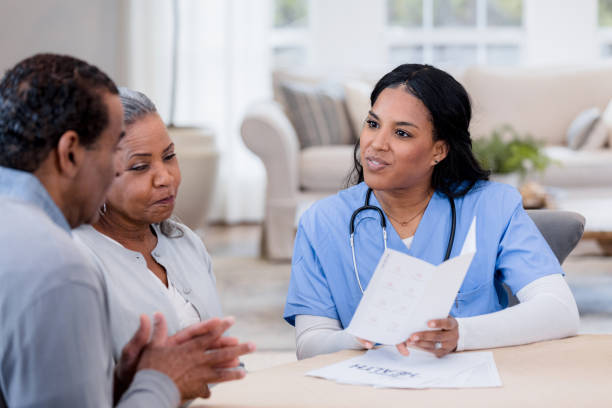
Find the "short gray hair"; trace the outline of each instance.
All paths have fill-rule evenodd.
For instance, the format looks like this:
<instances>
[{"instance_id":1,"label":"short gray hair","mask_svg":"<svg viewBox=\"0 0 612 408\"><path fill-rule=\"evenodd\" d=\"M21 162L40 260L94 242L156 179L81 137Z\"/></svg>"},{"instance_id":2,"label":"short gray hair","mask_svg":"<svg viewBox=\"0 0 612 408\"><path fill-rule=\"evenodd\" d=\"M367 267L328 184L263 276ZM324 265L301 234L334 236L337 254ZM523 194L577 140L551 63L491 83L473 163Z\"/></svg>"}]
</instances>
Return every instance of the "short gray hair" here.
<instances>
[{"instance_id":1,"label":"short gray hair","mask_svg":"<svg viewBox=\"0 0 612 408\"><path fill-rule=\"evenodd\" d=\"M128 126L147 115L157 113L156 105L143 93L124 87L119 87L119 94L124 112L124 122L126 126Z\"/></svg>"}]
</instances>

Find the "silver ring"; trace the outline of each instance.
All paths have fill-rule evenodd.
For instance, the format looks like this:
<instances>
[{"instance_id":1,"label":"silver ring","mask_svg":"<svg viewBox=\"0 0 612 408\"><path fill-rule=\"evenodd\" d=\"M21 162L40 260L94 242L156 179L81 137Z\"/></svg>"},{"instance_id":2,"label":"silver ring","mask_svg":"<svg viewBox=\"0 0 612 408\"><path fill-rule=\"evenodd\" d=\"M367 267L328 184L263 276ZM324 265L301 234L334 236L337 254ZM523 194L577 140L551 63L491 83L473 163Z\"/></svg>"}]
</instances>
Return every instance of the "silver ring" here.
<instances>
[{"instance_id":1,"label":"silver ring","mask_svg":"<svg viewBox=\"0 0 612 408\"><path fill-rule=\"evenodd\" d=\"M438 343L437 341L434 345L434 349L438 350L442 348L442 343L438 341Z\"/></svg>"}]
</instances>

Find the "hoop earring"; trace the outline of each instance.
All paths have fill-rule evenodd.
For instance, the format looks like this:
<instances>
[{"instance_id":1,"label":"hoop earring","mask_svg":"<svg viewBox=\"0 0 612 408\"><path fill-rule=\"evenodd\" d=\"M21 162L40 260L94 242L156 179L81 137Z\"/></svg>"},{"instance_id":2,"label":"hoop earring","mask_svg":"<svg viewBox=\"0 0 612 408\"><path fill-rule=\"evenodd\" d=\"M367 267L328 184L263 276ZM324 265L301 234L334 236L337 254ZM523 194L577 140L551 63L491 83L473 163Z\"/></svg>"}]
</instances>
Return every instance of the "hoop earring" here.
<instances>
[{"instance_id":1,"label":"hoop earring","mask_svg":"<svg viewBox=\"0 0 612 408\"><path fill-rule=\"evenodd\" d=\"M99 211L101 215L105 215L107 212L107 208L106 203L103 203L103 204Z\"/></svg>"}]
</instances>

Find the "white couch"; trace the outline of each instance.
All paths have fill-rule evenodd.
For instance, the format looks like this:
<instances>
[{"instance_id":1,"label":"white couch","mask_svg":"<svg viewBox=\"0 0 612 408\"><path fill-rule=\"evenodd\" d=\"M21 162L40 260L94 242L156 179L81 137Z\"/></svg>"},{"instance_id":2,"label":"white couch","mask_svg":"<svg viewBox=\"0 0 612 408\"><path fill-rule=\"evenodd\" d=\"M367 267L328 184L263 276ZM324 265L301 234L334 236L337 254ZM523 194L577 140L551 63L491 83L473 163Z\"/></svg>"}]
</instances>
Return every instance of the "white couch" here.
<instances>
[{"instance_id":1,"label":"white couch","mask_svg":"<svg viewBox=\"0 0 612 408\"><path fill-rule=\"evenodd\" d=\"M580 112L595 106L603 112L612 98L612 67L573 69L566 68L550 69L487 69L473 66L457 79L467 88L473 103L473 118L470 129L472 136L478 138L488 135L498 124L507 123L511 125L521 134L529 134L546 145L545 152L557 163L552 165L541 175L535 175L543 185L562 187L587 186L598 187L612 186L612 150L609 146L598 150L571 150L566 145L566 133L569 126Z\"/></svg>"},{"instance_id":2,"label":"white couch","mask_svg":"<svg viewBox=\"0 0 612 408\"><path fill-rule=\"evenodd\" d=\"M557 187L588 186L612 187L612 150L608 147L593 151L575 151L565 147L565 134L570 124L581 111L595 106L603 111L612 97L612 67L539 69L470 67L456 77L467 89L473 104L473 118L470 130L474 138L484 137L500 124L510 124L521 134L528 133L545 143L547 153L560 164L551 165L539 178L540 183ZM253 106L246 115L242 124L241 133L246 144L264 163L267 173L266 207L262 250L268 258L279 260L291 258L296 220L302 209L316 199L331 194L344 187L348 173L352 167L353 145L316 146L300 149L296 133L280 104L275 101L264 101ZM348 107L354 122L359 122L359 115L365 116L369 105L368 92L375 81L371 77L365 81L369 86L354 87L354 77L347 83ZM280 80L297 80L312 83L323 78L276 75L275 84Z\"/></svg>"}]
</instances>

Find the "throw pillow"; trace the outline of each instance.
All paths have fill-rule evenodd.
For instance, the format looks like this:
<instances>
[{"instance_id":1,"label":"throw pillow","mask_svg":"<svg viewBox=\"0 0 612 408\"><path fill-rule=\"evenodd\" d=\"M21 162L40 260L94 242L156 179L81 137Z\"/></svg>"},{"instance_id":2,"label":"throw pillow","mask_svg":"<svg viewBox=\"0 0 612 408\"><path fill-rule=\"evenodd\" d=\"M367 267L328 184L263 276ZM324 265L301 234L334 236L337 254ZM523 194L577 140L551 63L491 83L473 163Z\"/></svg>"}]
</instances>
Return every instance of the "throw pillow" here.
<instances>
[{"instance_id":1,"label":"throw pillow","mask_svg":"<svg viewBox=\"0 0 612 408\"><path fill-rule=\"evenodd\" d=\"M607 136L608 140L607 143L612 149L612 101L611 99L601 116L601 121L605 125L607 132ZM602 147L605 147L605 142L604 144Z\"/></svg>"},{"instance_id":2,"label":"throw pillow","mask_svg":"<svg viewBox=\"0 0 612 408\"><path fill-rule=\"evenodd\" d=\"M355 138L351 128L345 103L343 91L339 85L314 85L286 82L280 84L280 89L283 95L284 107L289 119L296 131L301 148L318 145L351 144L355 142Z\"/></svg>"},{"instance_id":3,"label":"throw pillow","mask_svg":"<svg viewBox=\"0 0 612 408\"><path fill-rule=\"evenodd\" d=\"M610 125L606 124L600 117L595 123L588 135L587 134L586 140L579 150L598 150L605 147L608 141L609 127Z\"/></svg>"},{"instance_id":4,"label":"throw pillow","mask_svg":"<svg viewBox=\"0 0 612 408\"><path fill-rule=\"evenodd\" d=\"M579 113L577 117L573 120L568 129L566 135L568 147L575 150L580 149L586 141L590 131L592 130L596 122L600 116L600 111L597 107L593 107Z\"/></svg>"},{"instance_id":5,"label":"throw pillow","mask_svg":"<svg viewBox=\"0 0 612 408\"><path fill-rule=\"evenodd\" d=\"M346 97L346 104L353 129L356 135L360 135L364 122L370 109L370 94L373 88L367 83L362 81L354 80L353 81L349 81L344 84L344 90Z\"/></svg>"}]
</instances>

